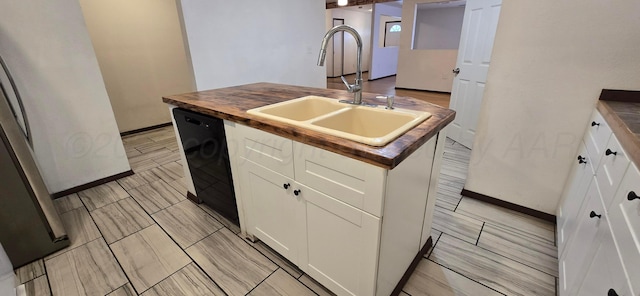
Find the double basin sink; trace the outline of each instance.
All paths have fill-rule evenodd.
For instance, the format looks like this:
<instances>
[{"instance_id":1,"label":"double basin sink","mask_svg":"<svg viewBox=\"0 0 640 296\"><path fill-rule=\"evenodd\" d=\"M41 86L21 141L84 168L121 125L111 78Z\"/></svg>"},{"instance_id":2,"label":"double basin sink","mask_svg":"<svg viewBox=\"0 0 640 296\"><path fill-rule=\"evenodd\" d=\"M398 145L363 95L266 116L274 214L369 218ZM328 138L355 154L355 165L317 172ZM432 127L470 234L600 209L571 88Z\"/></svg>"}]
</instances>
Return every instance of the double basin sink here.
<instances>
[{"instance_id":1,"label":"double basin sink","mask_svg":"<svg viewBox=\"0 0 640 296\"><path fill-rule=\"evenodd\" d=\"M358 105L352 105L339 102L335 99L316 96L308 96L248 110L246 113L286 123L316 131L374 146L383 146L395 139L431 116L430 112L424 112L400 108L386 109L382 106L373 107Z\"/></svg>"}]
</instances>

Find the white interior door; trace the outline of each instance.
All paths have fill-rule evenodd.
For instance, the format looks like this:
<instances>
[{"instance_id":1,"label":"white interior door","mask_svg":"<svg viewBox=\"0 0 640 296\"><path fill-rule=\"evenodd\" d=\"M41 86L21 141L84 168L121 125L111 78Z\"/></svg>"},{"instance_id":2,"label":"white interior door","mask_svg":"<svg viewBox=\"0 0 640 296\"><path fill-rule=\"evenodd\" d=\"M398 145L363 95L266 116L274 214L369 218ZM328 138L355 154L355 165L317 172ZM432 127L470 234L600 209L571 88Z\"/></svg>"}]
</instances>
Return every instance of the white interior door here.
<instances>
[{"instance_id":1,"label":"white interior door","mask_svg":"<svg viewBox=\"0 0 640 296\"><path fill-rule=\"evenodd\" d=\"M502 0L467 0L465 10L461 36L455 72L459 71L454 79L453 84L450 104L450 108L457 112L455 120L449 127L448 136L455 141L467 147L472 148L482 99L484 91L489 64L501 7Z\"/></svg>"},{"instance_id":2,"label":"white interior door","mask_svg":"<svg viewBox=\"0 0 640 296\"><path fill-rule=\"evenodd\" d=\"M338 77L344 75L344 32L341 31L336 33L333 37L333 54L332 73L329 77ZM333 26L344 25L344 19L340 19L334 18L333 21Z\"/></svg>"}]
</instances>

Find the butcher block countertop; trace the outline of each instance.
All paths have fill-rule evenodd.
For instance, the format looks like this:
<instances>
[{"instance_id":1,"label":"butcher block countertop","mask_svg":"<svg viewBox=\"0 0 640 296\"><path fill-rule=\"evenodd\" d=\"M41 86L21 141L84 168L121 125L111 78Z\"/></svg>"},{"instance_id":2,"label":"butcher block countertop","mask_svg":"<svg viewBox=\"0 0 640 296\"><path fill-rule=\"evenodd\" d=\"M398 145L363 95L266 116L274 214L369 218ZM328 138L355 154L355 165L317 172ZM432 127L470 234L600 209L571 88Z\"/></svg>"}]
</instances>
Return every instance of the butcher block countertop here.
<instances>
[{"instance_id":1,"label":"butcher block countertop","mask_svg":"<svg viewBox=\"0 0 640 296\"><path fill-rule=\"evenodd\" d=\"M638 167L640 167L640 91L618 90L603 89L597 108L600 112L611 128L616 137L631 160Z\"/></svg>"},{"instance_id":2,"label":"butcher block countertop","mask_svg":"<svg viewBox=\"0 0 640 296\"><path fill-rule=\"evenodd\" d=\"M413 98L405 97L396 97L394 106L401 108L430 112L432 116L385 146L379 147L371 146L346 139L298 127L285 123L251 115L245 112L251 109L310 95L320 96L338 99L353 100L353 94L340 90L324 89L267 83L256 83L232 87L174 95L163 97L163 102L182 108L252 127L303 143L388 169L392 169L435 135L452 121L455 116L455 111ZM363 93L362 97L364 102L385 106L387 101L375 98L377 94Z\"/></svg>"}]
</instances>

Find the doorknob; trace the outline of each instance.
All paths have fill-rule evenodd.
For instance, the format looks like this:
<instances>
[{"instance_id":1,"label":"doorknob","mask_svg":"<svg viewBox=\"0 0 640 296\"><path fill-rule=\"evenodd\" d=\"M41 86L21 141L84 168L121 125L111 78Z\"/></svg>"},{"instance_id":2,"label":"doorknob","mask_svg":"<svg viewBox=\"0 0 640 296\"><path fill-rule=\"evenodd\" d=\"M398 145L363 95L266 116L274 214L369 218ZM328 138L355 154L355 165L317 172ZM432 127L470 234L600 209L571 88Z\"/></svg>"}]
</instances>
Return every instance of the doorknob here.
<instances>
[{"instance_id":1,"label":"doorknob","mask_svg":"<svg viewBox=\"0 0 640 296\"><path fill-rule=\"evenodd\" d=\"M456 75L458 75L460 72L460 68L456 68L451 71Z\"/></svg>"}]
</instances>

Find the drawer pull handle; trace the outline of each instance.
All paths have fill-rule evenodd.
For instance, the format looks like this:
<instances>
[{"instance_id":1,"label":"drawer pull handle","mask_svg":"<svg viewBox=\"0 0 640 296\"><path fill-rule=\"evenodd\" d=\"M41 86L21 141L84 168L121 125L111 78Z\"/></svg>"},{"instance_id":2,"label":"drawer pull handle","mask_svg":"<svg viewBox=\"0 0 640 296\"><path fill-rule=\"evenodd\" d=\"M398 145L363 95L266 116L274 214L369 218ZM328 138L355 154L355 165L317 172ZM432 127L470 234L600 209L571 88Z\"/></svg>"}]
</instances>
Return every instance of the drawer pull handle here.
<instances>
[{"instance_id":1,"label":"drawer pull handle","mask_svg":"<svg viewBox=\"0 0 640 296\"><path fill-rule=\"evenodd\" d=\"M301 193L301 190L294 190L294 195L297 196Z\"/></svg>"},{"instance_id":2,"label":"drawer pull handle","mask_svg":"<svg viewBox=\"0 0 640 296\"><path fill-rule=\"evenodd\" d=\"M287 183L283 184L284 189L288 189L290 187L290 183Z\"/></svg>"},{"instance_id":3,"label":"drawer pull handle","mask_svg":"<svg viewBox=\"0 0 640 296\"><path fill-rule=\"evenodd\" d=\"M612 155L617 155L617 152L612 151L611 149L607 149L605 152L605 156L606 155L608 156L614 154Z\"/></svg>"},{"instance_id":4,"label":"drawer pull handle","mask_svg":"<svg viewBox=\"0 0 640 296\"><path fill-rule=\"evenodd\" d=\"M614 289L609 289L607 295L608 296L618 296L618 295Z\"/></svg>"},{"instance_id":5,"label":"drawer pull handle","mask_svg":"<svg viewBox=\"0 0 640 296\"><path fill-rule=\"evenodd\" d=\"M601 218L601 214L596 214L596 212L595 211L591 211L589 215L590 218L592 218L596 217L600 219Z\"/></svg>"},{"instance_id":6,"label":"drawer pull handle","mask_svg":"<svg viewBox=\"0 0 640 296\"><path fill-rule=\"evenodd\" d=\"M600 126L600 123L596 123L595 121L592 121L591 125L592 127L595 126Z\"/></svg>"},{"instance_id":7,"label":"drawer pull handle","mask_svg":"<svg viewBox=\"0 0 640 296\"><path fill-rule=\"evenodd\" d=\"M581 156L580 154L577 159L578 159L579 164L583 164L587 163L586 158Z\"/></svg>"},{"instance_id":8,"label":"drawer pull handle","mask_svg":"<svg viewBox=\"0 0 640 296\"><path fill-rule=\"evenodd\" d=\"M630 191L628 194L627 198L630 202L631 201L635 199L640 199L640 195L639 197L634 191Z\"/></svg>"}]
</instances>

